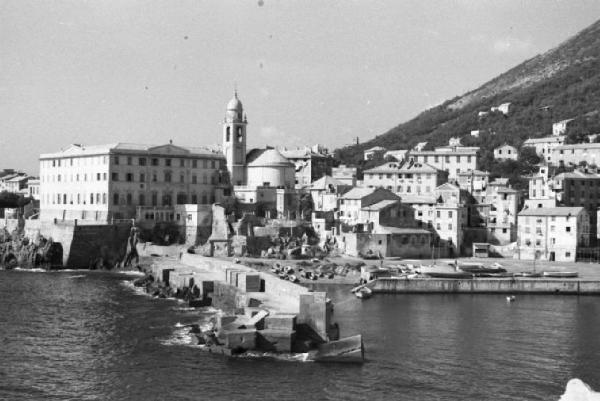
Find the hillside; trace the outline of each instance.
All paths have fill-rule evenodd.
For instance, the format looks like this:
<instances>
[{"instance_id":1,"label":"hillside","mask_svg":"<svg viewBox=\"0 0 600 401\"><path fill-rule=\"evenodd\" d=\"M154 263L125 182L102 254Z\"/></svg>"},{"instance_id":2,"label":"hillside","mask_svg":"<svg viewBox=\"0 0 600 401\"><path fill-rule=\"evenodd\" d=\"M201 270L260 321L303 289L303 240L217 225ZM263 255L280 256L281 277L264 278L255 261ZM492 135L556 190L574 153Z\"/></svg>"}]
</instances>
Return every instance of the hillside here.
<instances>
[{"instance_id":1,"label":"hillside","mask_svg":"<svg viewBox=\"0 0 600 401\"><path fill-rule=\"evenodd\" d=\"M573 129L600 132L599 114L589 112L600 110L600 20L592 25L552 50L526 61L486 83L477 89L423 112L411 120L401 124L367 142L335 150L336 154L343 163L367 167L361 160L363 150L376 146L382 146L388 149L409 149L417 143L425 141L429 142L429 147L446 144L450 137L463 137L463 145L481 146L480 162L481 168L492 168L491 153L493 148L505 142L517 146L527 139L551 135L553 122L580 116ZM480 111L490 111L490 108L508 102L512 104L507 116L499 112L489 113L483 117L477 116ZM469 135L472 130L478 130L482 133L478 139ZM574 131L571 136L577 137ZM589 117L583 117L587 112Z\"/></svg>"}]
</instances>

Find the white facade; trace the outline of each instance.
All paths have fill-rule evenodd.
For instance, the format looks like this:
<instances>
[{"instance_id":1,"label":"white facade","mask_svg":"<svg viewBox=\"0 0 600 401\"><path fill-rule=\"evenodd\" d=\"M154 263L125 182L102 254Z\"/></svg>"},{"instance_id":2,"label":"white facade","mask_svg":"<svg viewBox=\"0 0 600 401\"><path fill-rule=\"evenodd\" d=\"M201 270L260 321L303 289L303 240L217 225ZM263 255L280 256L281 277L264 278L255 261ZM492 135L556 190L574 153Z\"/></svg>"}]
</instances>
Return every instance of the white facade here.
<instances>
[{"instance_id":1,"label":"white facade","mask_svg":"<svg viewBox=\"0 0 600 401\"><path fill-rule=\"evenodd\" d=\"M441 178L438 170L430 165L420 163L412 162L399 163L395 162L389 162L364 172L363 186L371 188L384 188L401 195L405 194L414 195L423 195L432 194L435 189L441 182Z\"/></svg>"},{"instance_id":2,"label":"white facade","mask_svg":"<svg viewBox=\"0 0 600 401\"><path fill-rule=\"evenodd\" d=\"M228 183L224 159L221 154L207 149L179 147L171 144L156 146L118 143L114 144L93 146L73 145L63 151L40 156L40 215L42 220L75 220L98 222L108 222L114 219L135 218L137 206L170 206L189 203L206 204L214 202L223 192Z\"/></svg>"},{"instance_id":3,"label":"white facade","mask_svg":"<svg viewBox=\"0 0 600 401\"><path fill-rule=\"evenodd\" d=\"M429 165L439 170L448 171L448 179L457 179L459 173L471 170L476 170L477 156L477 152L478 148L472 147L440 147L433 151L413 151L408 155L409 160L420 163Z\"/></svg>"},{"instance_id":4,"label":"white facade","mask_svg":"<svg viewBox=\"0 0 600 401\"><path fill-rule=\"evenodd\" d=\"M576 261L577 248L589 246L589 214L581 207L556 207L554 208L541 208L527 209L520 212L518 216L518 236L519 258L531 260L536 259L554 261Z\"/></svg>"},{"instance_id":5,"label":"white facade","mask_svg":"<svg viewBox=\"0 0 600 401\"><path fill-rule=\"evenodd\" d=\"M523 143L523 147L531 147L535 148L536 154L547 162L552 162L552 151L554 148L563 144L565 140L565 136L552 136L550 137L528 139Z\"/></svg>"},{"instance_id":6,"label":"white facade","mask_svg":"<svg viewBox=\"0 0 600 401\"><path fill-rule=\"evenodd\" d=\"M506 144L498 147L494 149L493 153L494 155L494 159L499 160L518 160L518 151L516 147Z\"/></svg>"},{"instance_id":7,"label":"white facade","mask_svg":"<svg viewBox=\"0 0 600 401\"><path fill-rule=\"evenodd\" d=\"M600 143L586 143L584 144L574 144L557 146L552 149L550 163L557 165L563 162L566 166L571 165L578 165L582 162L586 162L589 165L594 165L598 166L600 163Z\"/></svg>"}]
</instances>

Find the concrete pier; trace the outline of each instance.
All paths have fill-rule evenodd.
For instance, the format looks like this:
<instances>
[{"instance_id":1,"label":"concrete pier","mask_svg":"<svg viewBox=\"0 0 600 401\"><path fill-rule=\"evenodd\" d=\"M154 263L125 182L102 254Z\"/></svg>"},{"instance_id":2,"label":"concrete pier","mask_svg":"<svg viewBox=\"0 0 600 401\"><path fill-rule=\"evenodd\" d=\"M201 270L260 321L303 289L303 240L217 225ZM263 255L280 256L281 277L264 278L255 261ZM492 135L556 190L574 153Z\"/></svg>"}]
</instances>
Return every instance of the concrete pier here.
<instances>
[{"instance_id":1,"label":"concrete pier","mask_svg":"<svg viewBox=\"0 0 600 401\"><path fill-rule=\"evenodd\" d=\"M179 296L187 299L185 294L194 293L189 305L198 303L202 306L211 305L222 312L216 316L216 347L206 333L202 333L202 340L211 345L207 348L212 352L236 354L252 350L272 352L301 352L316 351L309 355L314 361L363 362L364 348L361 335L339 340L339 326L333 322L333 305L324 292L313 292L307 288L279 278L272 274L255 270L241 264L182 252L178 257L163 258L153 261L150 270L153 283L166 292L162 296Z\"/></svg>"},{"instance_id":2,"label":"concrete pier","mask_svg":"<svg viewBox=\"0 0 600 401\"><path fill-rule=\"evenodd\" d=\"M543 294L586 295L600 295L600 281L594 280L526 278L490 278L456 279L420 278L413 279L397 278L379 278L369 283L368 287L376 293L487 293L516 294L520 293Z\"/></svg>"}]
</instances>

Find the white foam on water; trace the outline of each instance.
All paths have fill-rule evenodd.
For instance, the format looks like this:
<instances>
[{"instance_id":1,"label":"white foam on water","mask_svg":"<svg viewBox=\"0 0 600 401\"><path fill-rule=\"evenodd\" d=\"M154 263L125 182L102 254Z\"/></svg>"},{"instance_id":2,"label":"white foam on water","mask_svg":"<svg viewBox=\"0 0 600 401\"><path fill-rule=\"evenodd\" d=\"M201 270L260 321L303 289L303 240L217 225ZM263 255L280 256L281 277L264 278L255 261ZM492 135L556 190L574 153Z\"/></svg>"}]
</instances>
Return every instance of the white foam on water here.
<instances>
[{"instance_id":1,"label":"white foam on water","mask_svg":"<svg viewBox=\"0 0 600 401\"><path fill-rule=\"evenodd\" d=\"M312 360L308 360L308 353L275 353L271 352L251 351L246 352L235 356L236 358L259 359L273 359L278 361L291 362L313 362Z\"/></svg>"},{"instance_id":2,"label":"white foam on water","mask_svg":"<svg viewBox=\"0 0 600 401\"><path fill-rule=\"evenodd\" d=\"M580 379L575 378L568 381L566 387L565 392L558 401L600 401L600 393L594 391L586 384Z\"/></svg>"},{"instance_id":3,"label":"white foam on water","mask_svg":"<svg viewBox=\"0 0 600 401\"><path fill-rule=\"evenodd\" d=\"M152 295L147 293L143 287L136 287L131 280L122 280L120 284L130 289L137 295L145 296L150 298L154 298L153 297Z\"/></svg>"},{"instance_id":4,"label":"white foam on water","mask_svg":"<svg viewBox=\"0 0 600 401\"><path fill-rule=\"evenodd\" d=\"M194 342L195 337L190 331L188 327L179 327L174 331L170 337L160 342L164 345L195 345Z\"/></svg>"},{"instance_id":5,"label":"white foam on water","mask_svg":"<svg viewBox=\"0 0 600 401\"><path fill-rule=\"evenodd\" d=\"M51 272L47 270L40 268L26 268L16 267L12 270L18 271L35 272L39 273L46 272Z\"/></svg>"},{"instance_id":6,"label":"white foam on water","mask_svg":"<svg viewBox=\"0 0 600 401\"><path fill-rule=\"evenodd\" d=\"M114 273L126 275L135 276L145 276L146 274L146 273L139 271L128 270L124 271L125 270L122 270L118 271L114 271Z\"/></svg>"}]
</instances>

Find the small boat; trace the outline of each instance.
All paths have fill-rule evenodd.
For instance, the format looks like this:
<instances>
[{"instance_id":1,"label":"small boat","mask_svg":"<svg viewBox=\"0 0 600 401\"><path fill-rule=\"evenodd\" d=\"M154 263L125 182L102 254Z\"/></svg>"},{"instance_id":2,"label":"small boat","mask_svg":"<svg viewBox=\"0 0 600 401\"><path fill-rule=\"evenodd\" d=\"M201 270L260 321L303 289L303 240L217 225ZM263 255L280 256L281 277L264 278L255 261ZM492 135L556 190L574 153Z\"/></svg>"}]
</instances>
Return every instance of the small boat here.
<instances>
[{"instance_id":1,"label":"small boat","mask_svg":"<svg viewBox=\"0 0 600 401\"><path fill-rule=\"evenodd\" d=\"M577 278L578 276L578 272L560 271L547 271L543 272L543 277L556 278Z\"/></svg>"},{"instance_id":2,"label":"small boat","mask_svg":"<svg viewBox=\"0 0 600 401\"><path fill-rule=\"evenodd\" d=\"M475 274L480 273L505 273L507 269L501 268L503 267L488 268L481 266L460 266L460 270L466 272Z\"/></svg>"},{"instance_id":3,"label":"small boat","mask_svg":"<svg viewBox=\"0 0 600 401\"><path fill-rule=\"evenodd\" d=\"M371 297L372 295L372 290L369 288L365 286L363 286L355 292L356 297L360 299L366 299Z\"/></svg>"},{"instance_id":4,"label":"small boat","mask_svg":"<svg viewBox=\"0 0 600 401\"><path fill-rule=\"evenodd\" d=\"M516 297L514 296L507 296L506 298L507 302L514 302L516 299Z\"/></svg>"},{"instance_id":5,"label":"small boat","mask_svg":"<svg viewBox=\"0 0 600 401\"><path fill-rule=\"evenodd\" d=\"M541 273L537 272L518 272L520 273L515 273L515 277L536 278L541 277L542 275Z\"/></svg>"},{"instance_id":6,"label":"small boat","mask_svg":"<svg viewBox=\"0 0 600 401\"><path fill-rule=\"evenodd\" d=\"M430 277L433 278L455 279L470 279L474 278L472 273L462 272L426 272L425 274Z\"/></svg>"}]
</instances>

